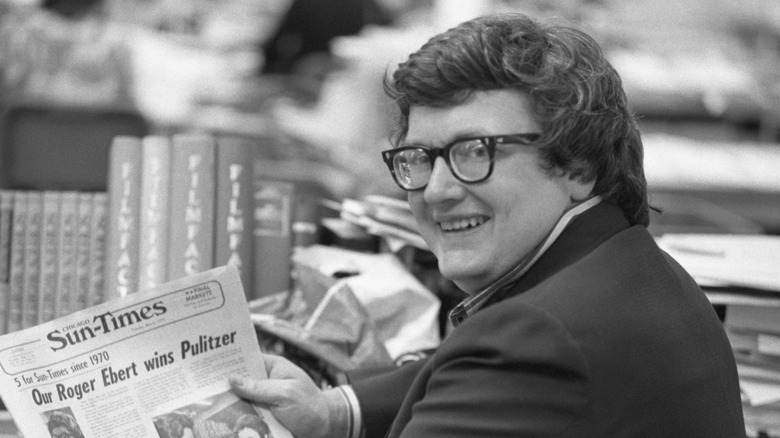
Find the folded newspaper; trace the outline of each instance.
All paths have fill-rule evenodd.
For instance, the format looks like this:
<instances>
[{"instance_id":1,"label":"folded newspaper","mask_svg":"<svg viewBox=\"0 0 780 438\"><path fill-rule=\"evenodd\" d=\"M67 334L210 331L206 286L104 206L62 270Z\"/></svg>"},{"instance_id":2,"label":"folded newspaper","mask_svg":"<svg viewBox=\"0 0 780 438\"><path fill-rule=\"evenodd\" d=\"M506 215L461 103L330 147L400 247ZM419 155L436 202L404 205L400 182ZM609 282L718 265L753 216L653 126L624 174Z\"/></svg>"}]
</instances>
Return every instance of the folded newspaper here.
<instances>
[{"instance_id":1,"label":"folded newspaper","mask_svg":"<svg viewBox=\"0 0 780 438\"><path fill-rule=\"evenodd\" d=\"M292 436L268 411L230 393L227 377L233 374L265 378L265 368L237 269L230 266L217 268L111 301L44 324L0 337L0 395L23 435L29 438L58 437L62 436L91 438L148 437L160 438L187 437L207 438L249 436L282 438Z\"/></svg>"}]
</instances>

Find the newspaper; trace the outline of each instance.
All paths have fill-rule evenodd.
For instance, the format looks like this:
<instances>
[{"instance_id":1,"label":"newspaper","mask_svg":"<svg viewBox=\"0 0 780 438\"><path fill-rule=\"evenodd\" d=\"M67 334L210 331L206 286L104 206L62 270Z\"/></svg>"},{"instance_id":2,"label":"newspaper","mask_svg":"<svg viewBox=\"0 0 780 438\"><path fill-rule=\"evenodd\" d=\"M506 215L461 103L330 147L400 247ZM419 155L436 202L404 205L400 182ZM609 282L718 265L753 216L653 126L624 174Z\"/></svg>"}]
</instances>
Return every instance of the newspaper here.
<instances>
[{"instance_id":1,"label":"newspaper","mask_svg":"<svg viewBox=\"0 0 780 438\"><path fill-rule=\"evenodd\" d=\"M292 436L266 409L253 405L230 392L227 376L233 374L265 378L265 368L237 269L229 266L213 269L102 304L41 325L0 337L0 395L22 433L27 438L58 437L62 436L91 438L190 437L207 438L249 436L283 438Z\"/></svg>"}]
</instances>

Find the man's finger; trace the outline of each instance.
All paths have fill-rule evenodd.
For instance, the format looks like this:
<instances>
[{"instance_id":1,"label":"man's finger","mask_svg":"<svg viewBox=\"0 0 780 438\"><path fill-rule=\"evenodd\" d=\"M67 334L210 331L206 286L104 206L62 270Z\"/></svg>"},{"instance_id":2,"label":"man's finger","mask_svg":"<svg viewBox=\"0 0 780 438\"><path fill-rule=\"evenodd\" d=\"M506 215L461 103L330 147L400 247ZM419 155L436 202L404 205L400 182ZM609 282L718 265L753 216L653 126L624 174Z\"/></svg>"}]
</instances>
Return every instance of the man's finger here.
<instances>
[{"instance_id":1,"label":"man's finger","mask_svg":"<svg viewBox=\"0 0 780 438\"><path fill-rule=\"evenodd\" d=\"M278 355L269 355L267 354L263 356L267 375L271 379L301 379L308 380L309 378L307 374L290 361L283 357Z\"/></svg>"},{"instance_id":2,"label":"man's finger","mask_svg":"<svg viewBox=\"0 0 780 438\"><path fill-rule=\"evenodd\" d=\"M290 400L289 391L285 388L288 386L286 382L277 380L259 380L238 376L230 376L229 382L233 391L239 396L270 406L278 406Z\"/></svg>"}]
</instances>

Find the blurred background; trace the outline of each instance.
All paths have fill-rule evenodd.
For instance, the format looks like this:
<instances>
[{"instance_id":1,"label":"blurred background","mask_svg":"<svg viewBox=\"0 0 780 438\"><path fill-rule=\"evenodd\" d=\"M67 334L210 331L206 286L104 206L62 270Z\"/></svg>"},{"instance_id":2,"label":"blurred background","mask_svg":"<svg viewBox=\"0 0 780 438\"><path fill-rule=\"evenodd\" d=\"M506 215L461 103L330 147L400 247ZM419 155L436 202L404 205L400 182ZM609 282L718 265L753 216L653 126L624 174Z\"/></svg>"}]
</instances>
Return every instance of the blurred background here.
<instances>
[{"instance_id":1,"label":"blurred background","mask_svg":"<svg viewBox=\"0 0 780 438\"><path fill-rule=\"evenodd\" d=\"M403 198L383 169L378 151L388 147L393 107L381 90L381 77L433 34L466 19L491 11L514 10L578 26L596 37L623 78L630 101L640 117L646 148L645 162L654 205L663 208L663 214L654 213L652 232L682 231L780 234L780 3L775 0L655 0L325 0L0 0L0 103L4 115L0 129L0 185L16 188L43 188L35 176L60 172L66 189L105 189L104 155L108 145L99 130L123 124L140 133L166 133L194 129L253 138L267 156L269 175L298 182L314 195L332 199L359 198L372 193ZM83 156L71 154L72 168L66 171L56 150L67 150L66 142L80 143ZM94 151L83 145L100 140Z\"/></svg>"}]
</instances>

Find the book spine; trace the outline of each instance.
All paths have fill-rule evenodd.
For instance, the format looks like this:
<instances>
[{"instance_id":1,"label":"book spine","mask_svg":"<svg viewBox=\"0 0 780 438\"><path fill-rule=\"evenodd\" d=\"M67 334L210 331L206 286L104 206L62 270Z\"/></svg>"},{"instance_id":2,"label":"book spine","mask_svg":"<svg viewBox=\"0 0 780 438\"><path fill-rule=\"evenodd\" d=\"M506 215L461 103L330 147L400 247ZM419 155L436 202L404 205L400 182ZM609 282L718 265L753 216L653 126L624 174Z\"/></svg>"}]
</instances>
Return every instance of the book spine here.
<instances>
[{"instance_id":1,"label":"book spine","mask_svg":"<svg viewBox=\"0 0 780 438\"><path fill-rule=\"evenodd\" d=\"M62 192L60 207L58 259L57 294L58 295L56 312L58 317L67 315L77 310L75 303L76 277L77 263L76 255L77 239L78 193L74 191Z\"/></svg>"},{"instance_id":2,"label":"book spine","mask_svg":"<svg viewBox=\"0 0 780 438\"><path fill-rule=\"evenodd\" d=\"M77 311L89 307L89 292L91 268L90 269L91 254L90 256L91 236L91 219L93 206L92 193L85 192L78 194L77 211L76 238L76 261L75 284L74 295L71 297Z\"/></svg>"},{"instance_id":3,"label":"book spine","mask_svg":"<svg viewBox=\"0 0 780 438\"><path fill-rule=\"evenodd\" d=\"M252 255L252 143L243 139L226 137L218 139L216 157L217 163L215 209L214 244L214 266L233 265L238 267L245 293L249 299L253 280Z\"/></svg>"},{"instance_id":4,"label":"book spine","mask_svg":"<svg viewBox=\"0 0 780 438\"><path fill-rule=\"evenodd\" d=\"M11 245L11 232L13 224L13 192L8 190L0 190L0 334L4 334L8 332L8 305L10 289L10 267Z\"/></svg>"},{"instance_id":5,"label":"book spine","mask_svg":"<svg viewBox=\"0 0 780 438\"><path fill-rule=\"evenodd\" d=\"M165 281L167 277L168 249L168 210L170 183L171 143L169 138L164 136L146 136L142 142L142 153L139 243L139 290L145 290L151 288Z\"/></svg>"},{"instance_id":6,"label":"book spine","mask_svg":"<svg viewBox=\"0 0 780 438\"><path fill-rule=\"evenodd\" d=\"M40 275L41 242L42 238L42 192L36 191L29 191L28 193L24 264L24 273L22 305L22 328L32 327L38 324L38 310Z\"/></svg>"},{"instance_id":7,"label":"book spine","mask_svg":"<svg viewBox=\"0 0 780 438\"><path fill-rule=\"evenodd\" d=\"M47 191L43 193L41 242L40 251L40 277L38 307L38 324L52 320L56 317L57 300L56 295L56 284L58 272L57 253L59 238L60 192Z\"/></svg>"},{"instance_id":8,"label":"book spine","mask_svg":"<svg viewBox=\"0 0 780 438\"><path fill-rule=\"evenodd\" d=\"M173 143L170 202L169 249L168 278L172 280L196 273L213 267L213 238L215 185L214 181L215 163L215 143L213 137L207 135L189 134L178 134L172 138Z\"/></svg>"},{"instance_id":9,"label":"book spine","mask_svg":"<svg viewBox=\"0 0 780 438\"><path fill-rule=\"evenodd\" d=\"M116 136L112 141L109 158L108 192L109 198L109 211L105 282L106 299L124 296L137 290L138 233L140 168L141 164L141 138L129 136Z\"/></svg>"},{"instance_id":10,"label":"book spine","mask_svg":"<svg viewBox=\"0 0 780 438\"><path fill-rule=\"evenodd\" d=\"M105 301L105 255L107 240L108 197L106 193L102 192L97 192L92 194L92 210L90 228L90 247L89 251L90 257L89 291L88 294L89 300L88 305L93 306L101 303Z\"/></svg>"},{"instance_id":11,"label":"book spine","mask_svg":"<svg viewBox=\"0 0 780 438\"><path fill-rule=\"evenodd\" d=\"M280 292L289 290L290 283L292 244L292 226L294 198L294 184L290 182L262 179L254 179L253 203L254 265L254 286L252 292L252 300Z\"/></svg>"},{"instance_id":12,"label":"book spine","mask_svg":"<svg viewBox=\"0 0 780 438\"><path fill-rule=\"evenodd\" d=\"M11 251L9 271L9 298L8 321L8 329L9 333L22 329L25 262L25 244L27 217L27 192L23 191L15 191L13 202L13 220L11 236Z\"/></svg>"}]
</instances>

